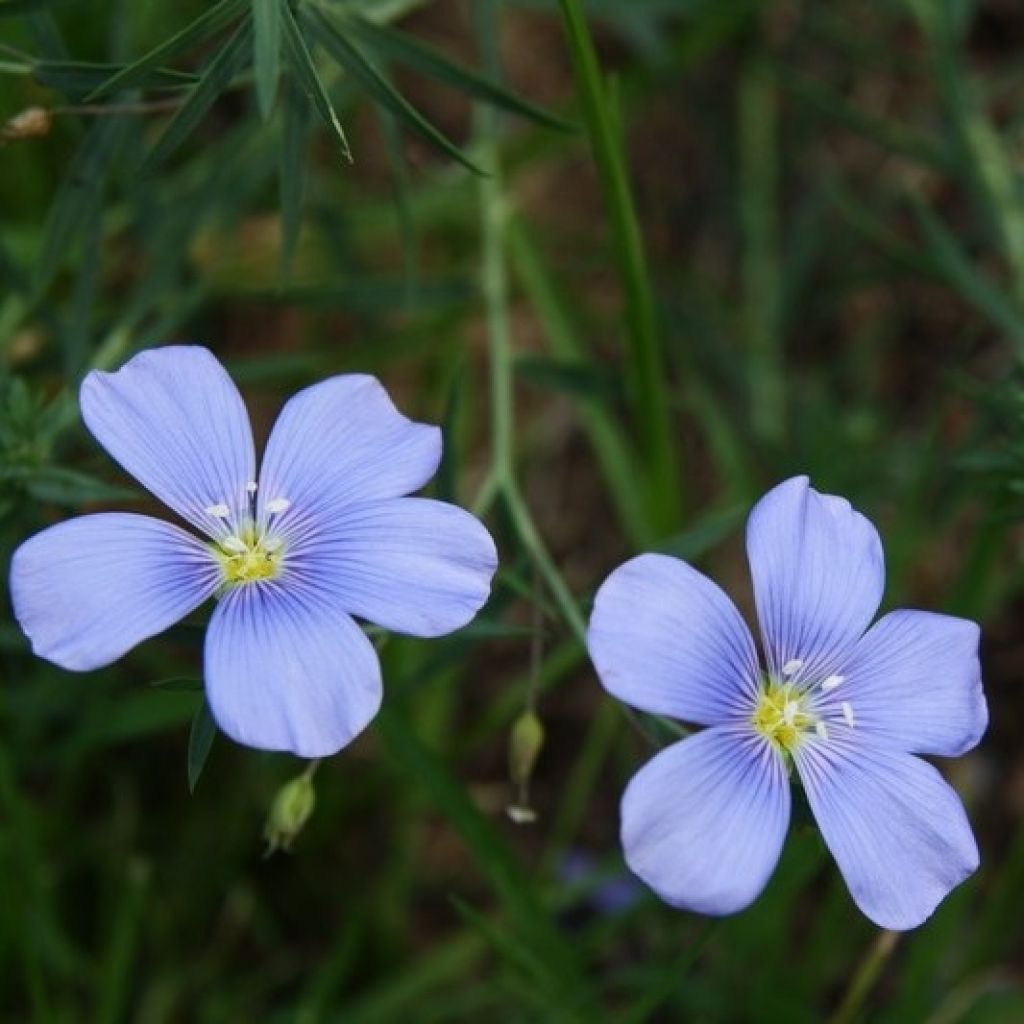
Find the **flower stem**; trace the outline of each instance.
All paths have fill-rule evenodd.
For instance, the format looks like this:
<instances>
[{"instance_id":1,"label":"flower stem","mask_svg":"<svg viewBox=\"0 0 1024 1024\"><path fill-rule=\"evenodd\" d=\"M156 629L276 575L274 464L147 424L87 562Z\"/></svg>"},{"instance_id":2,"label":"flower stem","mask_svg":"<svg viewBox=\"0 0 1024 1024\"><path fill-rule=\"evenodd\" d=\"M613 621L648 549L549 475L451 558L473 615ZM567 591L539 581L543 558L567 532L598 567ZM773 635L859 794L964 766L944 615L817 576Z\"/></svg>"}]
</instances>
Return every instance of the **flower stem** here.
<instances>
[{"instance_id":1,"label":"flower stem","mask_svg":"<svg viewBox=\"0 0 1024 1024\"><path fill-rule=\"evenodd\" d=\"M879 934L864 956L838 1008L829 1020L829 1024L849 1024L855 1019L874 986L900 938L900 933L886 930Z\"/></svg>"}]
</instances>

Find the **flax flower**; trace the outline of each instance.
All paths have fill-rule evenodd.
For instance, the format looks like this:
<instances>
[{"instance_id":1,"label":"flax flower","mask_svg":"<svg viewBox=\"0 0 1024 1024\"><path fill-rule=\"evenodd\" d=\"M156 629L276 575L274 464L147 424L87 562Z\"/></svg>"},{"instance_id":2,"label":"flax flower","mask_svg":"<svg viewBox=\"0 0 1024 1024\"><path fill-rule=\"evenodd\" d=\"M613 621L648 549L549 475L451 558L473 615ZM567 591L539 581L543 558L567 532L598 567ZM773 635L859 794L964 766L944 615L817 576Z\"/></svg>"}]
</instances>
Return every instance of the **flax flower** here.
<instances>
[{"instance_id":1,"label":"flax flower","mask_svg":"<svg viewBox=\"0 0 1024 1024\"><path fill-rule=\"evenodd\" d=\"M859 908L883 928L910 929L922 923L946 895L978 867L978 851L960 800L934 767L916 755L958 756L976 745L988 724L978 659L979 628L970 621L922 611L894 610L872 624L884 591L884 561L877 531L845 499L813 491L805 476L778 485L755 506L747 525L747 546L764 654L761 665L752 635L736 607L716 584L677 558L646 554L614 570L597 595L587 641L601 682L612 695L641 710L706 727L655 755L632 779L622 801L622 839L629 867L669 904L707 914L729 914L745 907L761 893L778 860L790 819L793 765L822 834Z\"/></svg>"},{"instance_id":2,"label":"flax flower","mask_svg":"<svg viewBox=\"0 0 1024 1024\"><path fill-rule=\"evenodd\" d=\"M176 346L141 352L115 373L93 372L84 380L80 395L83 420L101 445L134 477L193 528L192 532L150 516L126 513L91 514L58 524L29 539L13 555L10 586L15 613L37 654L68 670L85 671L106 665L216 597L205 642L204 671L207 698L218 727L241 744L313 757L334 753L354 738L376 714L382 697L377 653L353 616L415 636L438 636L467 624L487 598L497 559L493 542L479 520L451 504L410 496L435 474L441 453L440 430L402 417L376 379L363 375L335 376L298 393L286 403L270 434L259 472L248 414L237 389L217 359L204 347Z\"/></svg>"}]
</instances>

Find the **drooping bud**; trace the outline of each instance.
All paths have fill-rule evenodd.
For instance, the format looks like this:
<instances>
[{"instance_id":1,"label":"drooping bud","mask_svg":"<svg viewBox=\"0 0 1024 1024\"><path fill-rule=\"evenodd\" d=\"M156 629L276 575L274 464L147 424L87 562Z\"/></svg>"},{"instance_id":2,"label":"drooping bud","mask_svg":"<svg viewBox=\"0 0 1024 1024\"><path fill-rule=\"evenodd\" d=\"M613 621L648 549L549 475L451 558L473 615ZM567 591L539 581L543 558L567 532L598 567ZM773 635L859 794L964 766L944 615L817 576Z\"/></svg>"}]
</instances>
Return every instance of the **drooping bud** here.
<instances>
[{"instance_id":1,"label":"drooping bud","mask_svg":"<svg viewBox=\"0 0 1024 1024\"><path fill-rule=\"evenodd\" d=\"M266 857L279 850L289 851L292 844L312 814L315 806L315 794L311 772L306 771L283 785L278 791L271 805L264 831L264 837L267 843Z\"/></svg>"},{"instance_id":2,"label":"drooping bud","mask_svg":"<svg viewBox=\"0 0 1024 1024\"><path fill-rule=\"evenodd\" d=\"M521 787L528 784L544 742L544 727L537 715L530 709L520 715L512 726L509 745L509 767L511 779L514 784Z\"/></svg>"},{"instance_id":3,"label":"drooping bud","mask_svg":"<svg viewBox=\"0 0 1024 1024\"><path fill-rule=\"evenodd\" d=\"M8 140L18 140L45 136L49 134L52 122L51 113L45 108L38 106L34 106L25 109L8 120L0 130L0 136Z\"/></svg>"}]
</instances>

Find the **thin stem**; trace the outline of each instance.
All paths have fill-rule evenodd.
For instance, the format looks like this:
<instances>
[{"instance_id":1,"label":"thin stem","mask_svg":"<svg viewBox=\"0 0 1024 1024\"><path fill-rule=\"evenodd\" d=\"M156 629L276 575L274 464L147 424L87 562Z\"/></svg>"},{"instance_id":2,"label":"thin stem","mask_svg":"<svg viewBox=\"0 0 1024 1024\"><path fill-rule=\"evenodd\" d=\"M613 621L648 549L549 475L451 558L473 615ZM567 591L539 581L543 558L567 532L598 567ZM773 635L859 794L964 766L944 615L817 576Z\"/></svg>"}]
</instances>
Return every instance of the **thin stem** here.
<instances>
[{"instance_id":1,"label":"thin stem","mask_svg":"<svg viewBox=\"0 0 1024 1024\"><path fill-rule=\"evenodd\" d=\"M855 1019L874 986L900 938L900 933L886 930L881 932L876 938L862 960L840 1005L829 1020L829 1024L848 1024Z\"/></svg>"}]
</instances>

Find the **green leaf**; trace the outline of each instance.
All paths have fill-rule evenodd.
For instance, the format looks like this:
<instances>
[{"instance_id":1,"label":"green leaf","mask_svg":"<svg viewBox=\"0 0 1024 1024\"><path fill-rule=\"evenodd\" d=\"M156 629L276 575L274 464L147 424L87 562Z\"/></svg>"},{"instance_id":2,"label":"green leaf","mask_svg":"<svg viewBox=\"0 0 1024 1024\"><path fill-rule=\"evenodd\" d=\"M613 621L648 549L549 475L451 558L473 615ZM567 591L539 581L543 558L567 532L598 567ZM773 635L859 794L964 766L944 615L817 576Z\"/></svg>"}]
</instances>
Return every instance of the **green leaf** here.
<instances>
[{"instance_id":1,"label":"green leaf","mask_svg":"<svg viewBox=\"0 0 1024 1024\"><path fill-rule=\"evenodd\" d=\"M412 68L427 76L443 82L472 97L520 115L552 128L564 131L574 130L571 123L511 93L477 72L459 65L439 51L410 36L383 24L378 24L360 16L346 18L346 26L375 52Z\"/></svg>"},{"instance_id":2,"label":"green leaf","mask_svg":"<svg viewBox=\"0 0 1024 1024\"><path fill-rule=\"evenodd\" d=\"M188 99L177 112L161 136L147 155L139 172L141 176L152 171L180 146L195 129L220 95L227 88L235 74L243 64L252 28L251 21L247 18L235 31L228 41L204 69L200 79Z\"/></svg>"},{"instance_id":3,"label":"green leaf","mask_svg":"<svg viewBox=\"0 0 1024 1024\"><path fill-rule=\"evenodd\" d=\"M41 297L53 280L80 228L88 219L90 213L100 202L102 183L109 162L123 135L126 121L116 118L99 118L89 129L69 165L47 216L42 242L34 271L33 290L36 297Z\"/></svg>"},{"instance_id":4,"label":"green leaf","mask_svg":"<svg viewBox=\"0 0 1024 1024\"><path fill-rule=\"evenodd\" d=\"M334 138L346 162L353 162L348 140L314 64L304 38L289 8L285 6L281 10L282 27L289 61L296 80L309 97L317 111Z\"/></svg>"},{"instance_id":5,"label":"green leaf","mask_svg":"<svg viewBox=\"0 0 1024 1024\"><path fill-rule=\"evenodd\" d=\"M39 501L75 507L94 502L103 502L136 499L141 496L139 491L111 485L86 473L63 467L41 467L32 473L25 483L27 491Z\"/></svg>"},{"instance_id":6,"label":"green leaf","mask_svg":"<svg viewBox=\"0 0 1024 1024\"><path fill-rule=\"evenodd\" d=\"M111 94L116 91L139 85L146 80L152 70L162 64L170 57L192 45L206 40L231 23L244 9L246 0L222 0L173 36L134 62L124 67L86 97L87 101L93 101Z\"/></svg>"},{"instance_id":7,"label":"green leaf","mask_svg":"<svg viewBox=\"0 0 1024 1024\"><path fill-rule=\"evenodd\" d=\"M43 86L69 94L78 94L95 89L117 72L120 66L115 64L80 61L39 60L32 65L32 75L36 82ZM168 68L156 67L147 70L137 84L143 88L180 88L196 83L197 75Z\"/></svg>"},{"instance_id":8,"label":"green leaf","mask_svg":"<svg viewBox=\"0 0 1024 1024\"><path fill-rule=\"evenodd\" d=\"M207 702L205 698L196 711L191 724L188 747L187 766L188 787L190 794L194 792L209 755L217 730Z\"/></svg>"},{"instance_id":9,"label":"green leaf","mask_svg":"<svg viewBox=\"0 0 1024 1024\"><path fill-rule=\"evenodd\" d=\"M283 90L283 119L282 138L279 154L279 197L281 221L281 252L280 256L282 277L287 278L301 225L306 178L308 139L311 109L296 81L294 73L288 73L285 79Z\"/></svg>"},{"instance_id":10,"label":"green leaf","mask_svg":"<svg viewBox=\"0 0 1024 1024\"><path fill-rule=\"evenodd\" d=\"M264 121L269 120L273 110L277 88L280 66L280 19L281 0L252 0L253 38L254 47L253 64L257 99L260 113Z\"/></svg>"},{"instance_id":11,"label":"green leaf","mask_svg":"<svg viewBox=\"0 0 1024 1024\"><path fill-rule=\"evenodd\" d=\"M351 77L357 83L374 99L421 136L477 175L483 173L460 149L421 114L362 53L355 45L336 29L320 10L313 8L308 11L309 23L325 48Z\"/></svg>"},{"instance_id":12,"label":"green leaf","mask_svg":"<svg viewBox=\"0 0 1024 1024\"><path fill-rule=\"evenodd\" d=\"M203 683L201 679L188 677L172 677L153 681L149 685L154 688L169 692L185 692L195 693L203 691Z\"/></svg>"}]
</instances>

